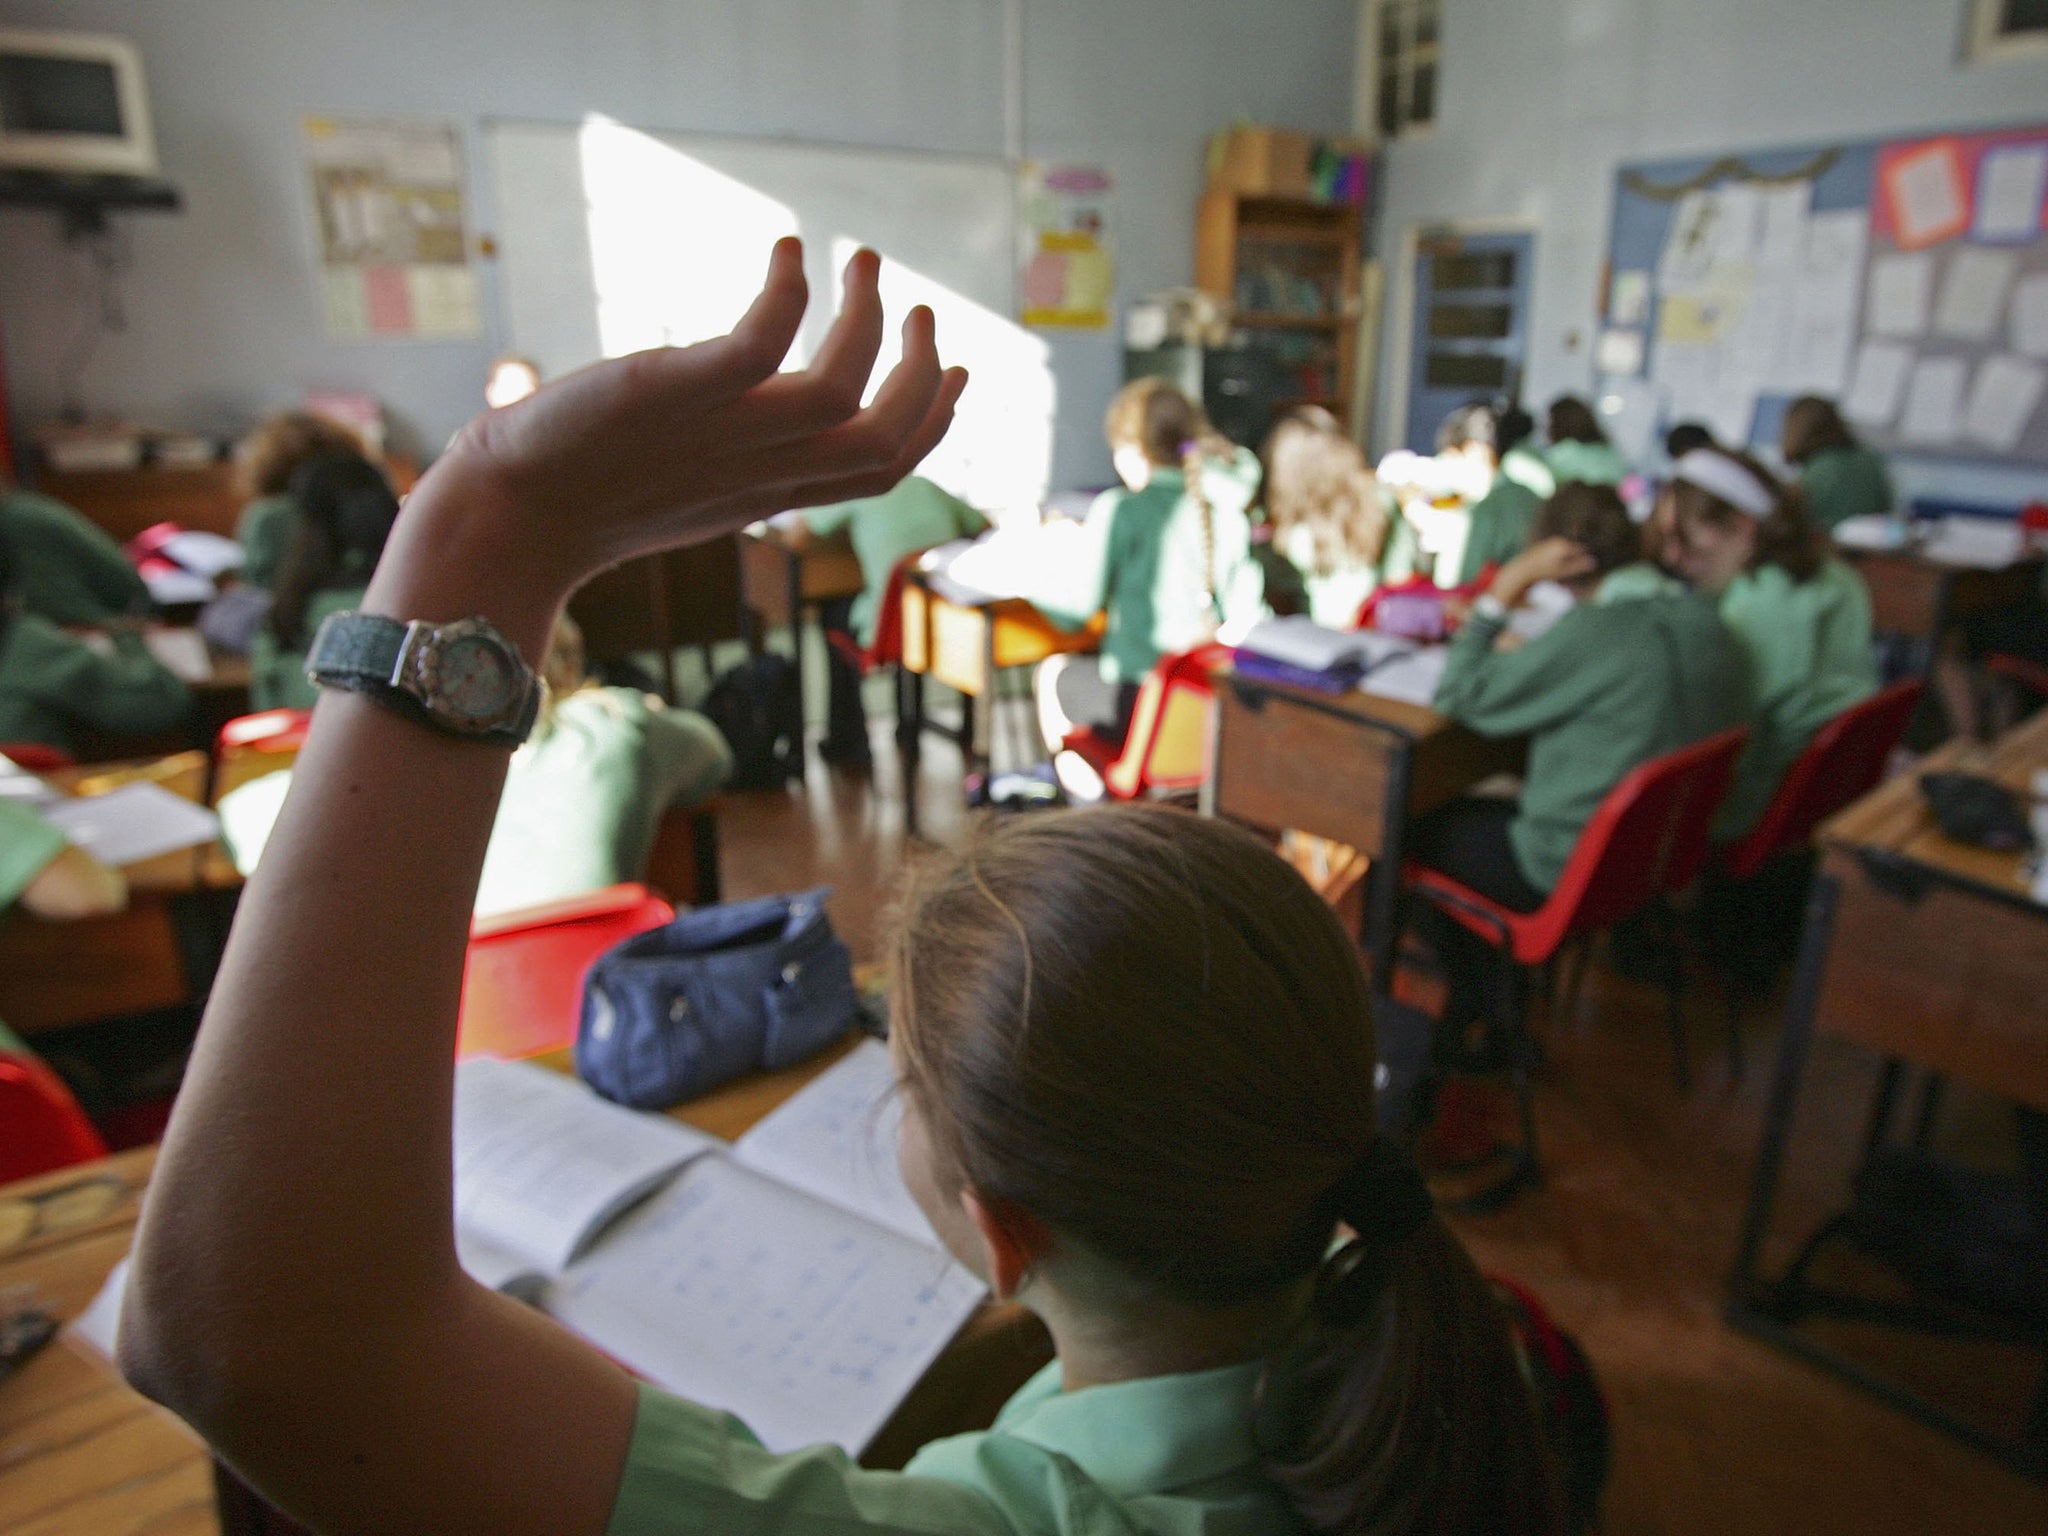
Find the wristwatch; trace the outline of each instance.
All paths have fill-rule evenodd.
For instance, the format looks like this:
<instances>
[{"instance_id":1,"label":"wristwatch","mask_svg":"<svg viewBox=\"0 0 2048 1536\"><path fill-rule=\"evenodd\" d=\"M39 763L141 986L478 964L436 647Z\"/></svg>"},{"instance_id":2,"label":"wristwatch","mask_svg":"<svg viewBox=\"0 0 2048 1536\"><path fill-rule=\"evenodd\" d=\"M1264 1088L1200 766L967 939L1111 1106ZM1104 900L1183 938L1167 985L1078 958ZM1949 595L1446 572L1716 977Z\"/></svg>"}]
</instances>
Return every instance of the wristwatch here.
<instances>
[{"instance_id":1,"label":"wristwatch","mask_svg":"<svg viewBox=\"0 0 2048 1536\"><path fill-rule=\"evenodd\" d=\"M541 702L539 681L516 647L481 616L441 625L343 611L330 615L321 624L307 653L306 676L316 685L360 693L426 725L466 738L515 747L527 739Z\"/></svg>"}]
</instances>

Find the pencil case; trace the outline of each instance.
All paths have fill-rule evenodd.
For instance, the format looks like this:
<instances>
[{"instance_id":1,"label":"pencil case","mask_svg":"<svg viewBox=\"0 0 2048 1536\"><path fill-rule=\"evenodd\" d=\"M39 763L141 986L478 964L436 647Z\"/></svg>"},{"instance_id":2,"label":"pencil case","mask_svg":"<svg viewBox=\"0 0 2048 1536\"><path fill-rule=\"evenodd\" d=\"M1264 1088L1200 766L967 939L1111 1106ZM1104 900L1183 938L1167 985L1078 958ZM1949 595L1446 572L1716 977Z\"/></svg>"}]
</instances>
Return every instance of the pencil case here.
<instances>
[{"instance_id":1,"label":"pencil case","mask_svg":"<svg viewBox=\"0 0 2048 1536\"><path fill-rule=\"evenodd\" d=\"M837 1039L856 1022L859 1006L848 949L833 930L824 907L829 887L687 911L668 924L624 940L598 959L586 979L573 1058L578 1075L603 1097L639 1109L664 1108L703 1094L747 1073L791 1066Z\"/></svg>"}]
</instances>

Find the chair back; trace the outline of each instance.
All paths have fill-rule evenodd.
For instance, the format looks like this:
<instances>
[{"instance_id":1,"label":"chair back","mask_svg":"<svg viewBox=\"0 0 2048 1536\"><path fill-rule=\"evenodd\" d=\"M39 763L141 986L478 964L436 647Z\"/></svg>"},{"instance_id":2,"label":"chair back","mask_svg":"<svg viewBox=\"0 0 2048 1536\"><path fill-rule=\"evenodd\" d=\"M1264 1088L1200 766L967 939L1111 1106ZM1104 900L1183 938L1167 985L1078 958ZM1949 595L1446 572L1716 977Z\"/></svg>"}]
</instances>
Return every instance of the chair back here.
<instances>
[{"instance_id":1,"label":"chair back","mask_svg":"<svg viewBox=\"0 0 2048 1536\"><path fill-rule=\"evenodd\" d=\"M1559 880L1528 935L1517 940L1518 958L1540 947L1546 954L1567 936L1604 929L1636 913L1661 896L1680 890L1699 874L1709 855L1712 822L1731 785L1735 764L1749 736L1746 728L1734 728L1638 765L1609 791L1586 825Z\"/></svg>"},{"instance_id":2,"label":"chair back","mask_svg":"<svg viewBox=\"0 0 2048 1536\"><path fill-rule=\"evenodd\" d=\"M672 905L640 884L622 884L570 898L474 921L472 926L462 998L457 1054L526 1057L570 1046L576 1031L585 976L596 959L626 937L669 922L676 914Z\"/></svg>"},{"instance_id":3,"label":"chair back","mask_svg":"<svg viewBox=\"0 0 2048 1536\"><path fill-rule=\"evenodd\" d=\"M59 748L36 742L0 743L0 756L12 761L17 767L32 773L48 773L75 766L75 761L70 754Z\"/></svg>"},{"instance_id":4,"label":"chair back","mask_svg":"<svg viewBox=\"0 0 2048 1536\"><path fill-rule=\"evenodd\" d=\"M2015 682L2044 699L2048 699L2048 666L2021 656L2004 653L1994 653L1985 658L1984 665L1987 671Z\"/></svg>"},{"instance_id":5,"label":"chair back","mask_svg":"<svg viewBox=\"0 0 2048 1536\"><path fill-rule=\"evenodd\" d=\"M1228 659L1230 648L1212 643L1181 654L1160 659L1141 685L1123 750L1102 774L1108 791L1118 799L1135 799L1150 790L1198 788L1208 776L1215 707L1214 670Z\"/></svg>"},{"instance_id":6,"label":"chair back","mask_svg":"<svg viewBox=\"0 0 2048 1536\"><path fill-rule=\"evenodd\" d=\"M107 1146L59 1076L34 1055L0 1049L0 1185L108 1155Z\"/></svg>"},{"instance_id":7,"label":"chair back","mask_svg":"<svg viewBox=\"0 0 2048 1536\"><path fill-rule=\"evenodd\" d=\"M229 719L216 734L210 799L215 803L233 789L276 770L291 767L308 733L312 711L307 709L278 708Z\"/></svg>"},{"instance_id":8,"label":"chair back","mask_svg":"<svg viewBox=\"0 0 2048 1536\"><path fill-rule=\"evenodd\" d=\"M1722 869L1739 880L1754 875L1780 853L1807 845L1818 825L1877 786L1925 691L1923 679L1910 679L1878 692L1834 717L1821 728L1786 773L1754 829L1721 852Z\"/></svg>"}]
</instances>

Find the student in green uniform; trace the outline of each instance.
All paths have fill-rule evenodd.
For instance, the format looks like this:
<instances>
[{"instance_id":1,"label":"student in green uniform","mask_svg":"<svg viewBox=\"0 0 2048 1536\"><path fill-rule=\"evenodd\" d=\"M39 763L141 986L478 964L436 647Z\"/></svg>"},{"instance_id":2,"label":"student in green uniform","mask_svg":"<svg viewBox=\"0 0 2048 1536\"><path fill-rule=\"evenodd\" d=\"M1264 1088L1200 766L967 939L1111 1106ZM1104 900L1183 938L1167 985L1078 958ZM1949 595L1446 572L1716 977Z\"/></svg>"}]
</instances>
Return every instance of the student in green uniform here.
<instances>
[{"instance_id":1,"label":"student in green uniform","mask_svg":"<svg viewBox=\"0 0 2048 1536\"><path fill-rule=\"evenodd\" d=\"M1795 399L1785 414L1781 436L1781 453L1786 463L1796 468L1810 518L1828 533L1853 516L1890 514L1896 499L1883 458L1856 439L1831 401L1813 395Z\"/></svg>"},{"instance_id":2,"label":"student in green uniform","mask_svg":"<svg viewBox=\"0 0 2048 1536\"><path fill-rule=\"evenodd\" d=\"M168 730L186 717L193 703L188 687L151 655L139 632L127 623L114 623L90 636L76 634L25 608L14 572L10 545L0 540L0 743L38 743L76 753L92 734L142 736Z\"/></svg>"},{"instance_id":3,"label":"student in green uniform","mask_svg":"<svg viewBox=\"0 0 2048 1536\"><path fill-rule=\"evenodd\" d=\"M1320 406L1302 406L1284 413L1263 445L1261 498L1273 548L1301 575L1310 616L1320 625L1349 630L1366 599L1384 581L1399 581L1413 572L1416 559L1414 534L1377 481L1361 450L1332 414Z\"/></svg>"},{"instance_id":4,"label":"student in green uniform","mask_svg":"<svg viewBox=\"0 0 2048 1536\"><path fill-rule=\"evenodd\" d=\"M1530 546L1499 570L1452 642L1434 706L1485 736L1531 738L1524 787L1518 800L1469 795L1423 817L1411 831L1410 855L1515 911L1533 911L1548 897L1599 802L1629 771L1652 758L1742 722L1746 706L1741 657L1710 595L1694 594L1597 598L1602 580L1639 559L1638 532L1613 488L1569 482L1545 503L1533 528ZM1443 1023L1452 1032L1498 1016L1504 972L1493 948L1427 908L1420 916L1444 964L1450 987ZM1517 648L1503 642L1509 613L1543 579L1562 582L1581 600L1545 632Z\"/></svg>"},{"instance_id":5,"label":"student in green uniform","mask_svg":"<svg viewBox=\"0 0 2048 1536\"><path fill-rule=\"evenodd\" d=\"M301 463L289 482L290 529L273 575L273 603L250 643L251 701L255 710L312 706L318 692L304 676L304 654L321 622L328 614L358 607L398 510L398 501L381 470L357 451L335 449Z\"/></svg>"},{"instance_id":6,"label":"student in green uniform","mask_svg":"<svg viewBox=\"0 0 2048 1536\"><path fill-rule=\"evenodd\" d=\"M243 563L236 574L242 583L269 590L290 539L294 503L289 491L293 477L303 465L326 454L364 454L362 440L344 426L306 411L283 412L268 419L237 446L237 478L248 500L238 520L235 536L243 551Z\"/></svg>"},{"instance_id":7,"label":"student in green uniform","mask_svg":"<svg viewBox=\"0 0 2048 1536\"><path fill-rule=\"evenodd\" d=\"M633 689L601 686L586 675L581 632L566 613L557 619L541 674L548 688L533 734L512 756L474 907L479 916L534 906L645 877L660 822L666 811L695 804L715 793L730 772L731 751L710 721L691 711L667 708L660 698ZM242 874L253 874L290 787L290 770L258 777L223 796L219 807L224 837Z\"/></svg>"},{"instance_id":8,"label":"student in green uniform","mask_svg":"<svg viewBox=\"0 0 2048 1536\"><path fill-rule=\"evenodd\" d=\"M796 546L807 547L811 538L848 530L865 584L861 594L827 606L821 617L826 627L847 629L863 647L872 646L889 577L902 558L956 539L975 537L988 527L980 512L927 478L912 474L881 496L814 509L807 513ZM828 760L853 767L867 762L870 753L858 672L835 648L828 652L831 691L828 731L820 753Z\"/></svg>"},{"instance_id":9,"label":"student in green uniform","mask_svg":"<svg viewBox=\"0 0 2048 1536\"><path fill-rule=\"evenodd\" d=\"M1265 613L1262 573L1252 555L1248 507L1258 487L1257 457L1219 437L1200 408L1165 380L1148 377L1125 386L1112 401L1104 423L1114 465L1126 488L1103 492L1087 515L1079 573L1064 573L1067 587L1078 596L1078 619L1106 610L1107 626L1099 656L1055 657L1041 665L1036 685L1042 729L1069 791L1085 799L1100 794L1091 769L1059 745L1076 725L1087 725L1117 743L1126 735L1140 685L1158 660L1214 639L1240 636Z\"/></svg>"},{"instance_id":10,"label":"student in green uniform","mask_svg":"<svg viewBox=\"0 0 2048 1536\"><path fill-rule=\"evenodd\" d=\"M143 579L111 536L63 502L16 488L0 493L0 538L11 550L19 600L24 610L62 626L89 626L148 613L151 603Z\"/></svg>"},{"instance_id":11,"label":"student in green uniform","mask_svg":"<svg viewBox=\"0 0 2048 1536\"><path fill-rule=\"evenodd\" d=\"M1453 412L1438 429L1439 456L1457 459L1479 496L1470 505L1468 530L1453 581L1438 576L1440 584L1463 585L1476 580L1484 568L1503 565L1523 549L1542 499L1503 471L1499 451L1501 412L1486 402L1473 402Z\"/></svg>"},{"instance_id":12,"label":"student in green uniform","mask_svg":"<svg viewBox=\"0 0 2048 1536\"><path fill-rule=\"evenodd\" d=\"M896 943L893 1045L903 1084L905 1181L962 1262L1046 1320L1061 1357L988 1431L929 1446L907 1474L866 1472L826 1447L773 1457L735 1420L641 1384L538 1314L467 1279L453 1247L448 1141L455 1029L472 902L507 752L438 733L363 696L335 695L319 708L272 854L242 903L138 1230L119 1343L122 1367L302 1523L334 1533L453 1529L499 1536L630 1536L667 1532L1242 1533L1553 1531L1558 1503L1530 1400L1485 1287L1404 1166L1373 1136L1373 1030L1351 940L1305 884L1246 832L1154 807L1017 818L923 870ZM584 369L512 408L503 433L464 439L412 496L366 603L390 615L484 614L535 658L568 591L611 560L728 532L764 510L875 493L930 451L966 379L938 368L928 310L912 313L899 367L868 408L854 412L881 330L875 257L852 259L844 314L810 373L776 374L803 310L801 251L788 241L736 337ZM376 1061L375 1092L349 1064Z\"/></svg>"},{"instance_id":13,"label":"student in green uniform","mask_svg":"<svg viewBox=\"0 0 2048 1536\"><path fill-rule=\"evenodd\" d=\"M1556 490L1556 479L1535 439L1535 422L1530 413L1509 401L1495 400L1496 432L1501 474L1526 488L1542 502Z\"/></svg>"},{"instance_id":14,"label":"student in green uniform","mask_svg":"<svg viewBox=\"0 0 2048 1536\"><path fill-rule=\"evenodd\" d=\"M1558 486L1575 481L1599 485L1617 485L1628 476L1628 466L1608 440L1589 404L1575 396L1563 395L1553 401L1547 413L1546 434L1549 444L1544 456Z\"/></svg>"},{"instance_id":15,"label":"student in green uniform","mask_svg":"<svg viewBox=\"0 0 2048 1536\"><path fill-rule=\"evenodd\" d=\"M1784 486L1750 455L1700 448L1675 465L1672 487L1681 570L1700 590L1714 597L1746 656L1755 708L1751 737L1715 831L1724 839L1739 837L1754 826L1788 768L1824 723L1874 692L1879 684L1873 655L1871 602L1861 575L1831 555L1827 534L1808 517L1800 490Z\"/></svg>"}]
</instances>

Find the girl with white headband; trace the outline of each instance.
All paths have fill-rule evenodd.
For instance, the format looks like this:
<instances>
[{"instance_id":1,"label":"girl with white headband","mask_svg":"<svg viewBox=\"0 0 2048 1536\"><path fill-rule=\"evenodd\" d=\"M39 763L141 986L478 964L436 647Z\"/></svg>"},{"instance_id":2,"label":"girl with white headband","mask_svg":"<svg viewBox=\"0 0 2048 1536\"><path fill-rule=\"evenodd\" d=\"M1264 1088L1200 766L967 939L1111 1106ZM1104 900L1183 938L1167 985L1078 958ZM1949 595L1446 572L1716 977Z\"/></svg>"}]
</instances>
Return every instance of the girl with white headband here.
<instances>
[{"instance_id":1,"label":"girl with white headband","mask_svg":"<svg viewBox=\"0 0 2048 1536\"><path fill-rule=\"evenodd\" d=\"M1859 574L1831 555L1827 535L1809 517L1802 492L1784 485L1748 454L1704 447L1684 455L1675 466L1671 491L1676 529L1676 561L1683 575L1720 602L1722 616L1749 657L1756 713L1750 741L1716 830L1724 838L1739 837L1755 823L1790 765L1824 723L1876 689L1870 597Z\"/></svg>"}]
</instances>

